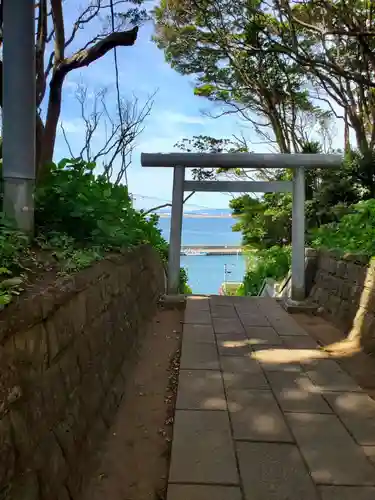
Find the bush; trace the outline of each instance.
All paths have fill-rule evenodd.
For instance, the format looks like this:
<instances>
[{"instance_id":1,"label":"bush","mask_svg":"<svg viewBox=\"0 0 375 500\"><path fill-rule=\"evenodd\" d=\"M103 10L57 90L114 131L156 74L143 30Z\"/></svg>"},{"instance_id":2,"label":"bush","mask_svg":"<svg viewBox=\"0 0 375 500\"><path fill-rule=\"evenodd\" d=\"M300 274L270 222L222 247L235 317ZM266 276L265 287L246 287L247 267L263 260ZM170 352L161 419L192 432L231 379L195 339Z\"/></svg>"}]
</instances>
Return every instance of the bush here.
<instances>
[{"instance_id":1,"label":"bush","mask_svg":"<svg viewBox=\"0 0 375 500\"><path fill-rule=\"evenodd\" d=\"M46 250L53 258L60 272L72 272L88 266L104 256L105 252L112 251L116 252L143 244L149 244L157 250L164 262L168 259L168 245L157 225L159 218L155 215L147 215L134 209L126 186L113 184L101 175L94 175L95 164L73 159L65 159L56 164L52 164L47 175L35 190L35 240L30 244L26 236L13 228L11 224L2 218L0 222L0 306L8 303L11 299L11 295L19 292L20 277L14 278L26 272L25 261L31 260L39 269L40 265L30 247ZM180 285L182 293L192 293L187 284L186 270L181 270Z\"/></svg>"},{"instance_id":2,"label":"bush","mask_svg":"<svg viewBox=\"0 0 375 500\"><path fill-rule=\"evenodd\" d=\"M118 250L146 243L151 245L158 250L164 260L167 256L168 245L157 226L158 217L154 215L147 217L141 212L134 209L126 186L112 184L103 176L96 176L94 172L95 164L73 159L64 159L57 164L53 164L42 185L37 188L35 198L35 221L37 233L50 234L58 232L63 233L72 239L77 244L87 246L96 246L106 250Z\"/></svg>"},{"instance_id":3,"label":"bush","mask_svg":"<svg viewBox=\"0 0 375 500\"><path fill-rule=\"evenodd\" d=\"M188 284L188 277L187 272L185 268L180 268L180 276L179 289L179 293L183 294L188 295L192 294L192 290Z\"/></svg>"},{"instance_id":4,"label":"bush","mask_svg":"<svg viewBox=\"0 0 375 500\"><path fill-rule=\"evenodd\" d=\"M240 295L257 295L259 292L265 278L271 278L277 281L283 279L287 274L289 270L291 262L291 247L287 246L282 247L274 246L265 250L260 250L255 253L251 254L247 271L244 278L243 287L239 287L237 294Z\"/></svg>"},{"instance_id":5,"label":"bush","mask_svg":"<svg viewBox=\"0 0 375 500\"><path fill-rule=\"evenodd\" d=\"M311 232L311 245L318 248L323 248L336 250L342 253L346 252L363 254L371 257L375 255L375 199L362 201L352 207L351 213L342 216L340 221L324 225L317 229Z\"/></svg>"}]
</instances>

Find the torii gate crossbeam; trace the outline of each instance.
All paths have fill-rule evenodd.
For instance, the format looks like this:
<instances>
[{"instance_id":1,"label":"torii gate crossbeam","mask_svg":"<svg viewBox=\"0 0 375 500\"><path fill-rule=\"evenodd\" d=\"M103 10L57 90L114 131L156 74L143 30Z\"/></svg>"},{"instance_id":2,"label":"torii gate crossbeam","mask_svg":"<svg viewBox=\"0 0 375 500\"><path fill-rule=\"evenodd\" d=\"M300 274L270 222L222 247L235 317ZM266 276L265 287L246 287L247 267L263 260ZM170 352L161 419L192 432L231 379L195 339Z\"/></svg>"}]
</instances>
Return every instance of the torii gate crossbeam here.
<instances>
[{"instance_id":1,"label":"torii gate crossbeam","mask_svg":"<svg viewBox=\"0 0 375 500\"><path fill-rule=\"evenodd\" d=\"M179 281L181 239L184 191L228 192L292 192L293 196L292 217L292 276L291 299L297 302L303 301L305 297L305 170L312 168L339 168L343 159L341 155L329 154L268 154L246 153L173 153L166 154L160 153L141 153L141 163L143 167L174 167L171 220L168 272L168 293L173 294L178 293ZM220 167L243 168L292 168L294 172L293 181L250 182L244 181L185 181L185 168L218 168Z\"/></svg>"}]
</instances>

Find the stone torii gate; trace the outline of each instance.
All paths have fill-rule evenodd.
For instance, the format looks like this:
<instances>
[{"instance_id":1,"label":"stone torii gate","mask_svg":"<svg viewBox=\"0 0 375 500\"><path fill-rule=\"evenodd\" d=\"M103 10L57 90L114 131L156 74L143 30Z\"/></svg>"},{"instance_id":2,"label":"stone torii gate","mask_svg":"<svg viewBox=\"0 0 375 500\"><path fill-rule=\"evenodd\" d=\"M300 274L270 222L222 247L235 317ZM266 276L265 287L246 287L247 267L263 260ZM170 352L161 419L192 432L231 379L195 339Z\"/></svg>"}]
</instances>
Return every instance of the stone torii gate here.
<instances>
[{"instance_id":1,"label":"stone torii gate","mask_svg":"<svg viewBox=\"0 0 375 500\"><path fill-rule=\"evenodd\" d=\"M305 170L313 168L339 168L342 162L342 156L333 154L274 154L240 153L141 153L141 166L146 167L174 167L171 219L168 271L168 294L174 294L178 293L184 192L198 191L203 192L292 192L293 197L292 214L292 274L291 301L300 302L305 299ZM240 168L292 168L294 173L292 181L197 181L185 180L185 168L219 168L221 167Z\"/></svg>"}]
</instances>

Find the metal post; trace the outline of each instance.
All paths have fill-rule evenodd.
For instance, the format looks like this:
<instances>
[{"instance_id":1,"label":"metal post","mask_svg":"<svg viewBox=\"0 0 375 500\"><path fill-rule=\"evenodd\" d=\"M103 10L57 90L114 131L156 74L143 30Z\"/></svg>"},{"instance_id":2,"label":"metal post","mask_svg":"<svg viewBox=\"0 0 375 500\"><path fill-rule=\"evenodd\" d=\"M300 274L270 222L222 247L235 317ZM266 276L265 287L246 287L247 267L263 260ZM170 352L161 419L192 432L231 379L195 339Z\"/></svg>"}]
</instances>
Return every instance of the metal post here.
<instances>
[{"instance_id":1,"label":"metal post","mask_svg":"<svg viewBox=\"0 0 375 500\"><path fill-rule=\"evenodd\" d=\"M185 169L175 167L173 177L172 207L171 212L171 220L170 235L169 250L168 273L168 294L177 294L179 290L180 257L181 249L181 238L182 228L183 208Z\"/></svg>"},{"instance_id":2,"label":"metal post","mask_svg":"<svg viewBox=\"0 0 375 500\"><path fill-rule=\"evenodd\" d=\"M35 181L35 133L36 111L35 70L35 29L34 25L35 5L35 0L8 0L3 3L3 34L4 38L3 57L3 166L4 192L3 209L6 214L15 220L19 228L29 233L33 233L34 221L34 209L33 196Z\"/></svg>"},{"instance_id":3,"label":"metal post","mask_svg":"<svg viewBox=\"0 0 375 500\"><path fill-rule=\"evenodd\" d=\"M299 167L294 170L293 185L292 220L292 266L291 289L291 299L294 301L303 301L305 298L305 171L304 167Z\"/></svg>"}]
</instances>

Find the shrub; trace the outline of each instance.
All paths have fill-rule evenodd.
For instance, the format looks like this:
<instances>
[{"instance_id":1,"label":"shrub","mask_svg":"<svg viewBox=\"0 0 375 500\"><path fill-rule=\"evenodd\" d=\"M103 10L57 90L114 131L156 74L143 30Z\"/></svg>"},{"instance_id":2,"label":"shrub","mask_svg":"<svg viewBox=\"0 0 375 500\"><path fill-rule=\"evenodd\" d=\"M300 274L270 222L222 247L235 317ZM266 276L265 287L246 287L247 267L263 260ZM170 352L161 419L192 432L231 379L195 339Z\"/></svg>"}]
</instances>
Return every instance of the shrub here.
<instances>
[{"instance_id":1,"label":"shrub","mask_svg":"<svg viewBox=\"0 0 375 500\"><path fill-rule=\"evenodd\" d=\"M364 255L371 256L375 256L375 200L371 199L366 201L362 201L352 207L351 213L345 215L337 222L324 225L317 229L311 232L311 242L312 246L320 248L332 249L341 252L359 253Z\"/></svg>"},{"instance_id":2,"label":"shrub","mask_svg":"<svg viewBox=\"0 0 375 500\"><path fill-rule=\"evenodd\" d=\"M96 176L94 172L95 164L73 159L65 159L56 164L52 165L47 176L36 190L35 203L35 221L37 233L49 234L55 232L63 233L72 238L77 244L101 247L105 250L117 250L145 243L150 244L158 250L164 260L167 254L167 244L157 226L158 217L154 215L147 217L141 212L134 209L126 186L112 184L103 176Z\"/></svg>"},{"instance_id":3,"label":"shrub","mask_svg":"<svg viewBox=\"0 0 375 500\"><path fill-rule=\"evenodd\" d=\"M179 291L181 294L185 294L187 295L192 294L192 291L189 285L188 284L188 277L187 272L185 268L180 268L180 274Z\"/></svg>"},{"instance_id":4,"label":"shrub","mask_svg":"<svg viewBox=\"0 0 375 500\"><path fill-rule=\"evenodd\" d=\"M168 245L157 225L159 218L155 215L148 215L134 209L126 186L112 184L103 176L94 174L95 164L85 162L79 159L65 159L56 164L52 164L46 176L35 192L35 240L30 243L25 235L13 228L3 217L0 221L0 306L9 302L12 294L18 293L19 278L15 281L14 276L24 272L24 260L34 260L38 267L34 254L30 250L30 246L45 250L51 255L61 271L70 272L89 266L92 262L101 258L109 251L119 251L142 244L149 244L157 250L164 262L168 257ZM182 293L192 293L187 284L186 270L181 270L180 285Z\"/></svg>"},{"instance_id":5,"label":"shrub","mask_svg":"<svg viewBox=\"0 0 375 500\"><path fill-rule=\"evenodd\" d=\"M291 261L291 248L287 246L282 247L274 246L265 250L260 250L252 254L249 258L249 264L244 279L243 287L239 287L237 294L240 295L257 295L265 278L271 278L275 280L280 280L286 276L289 270Z\"/></svg>"}]
</instances>

